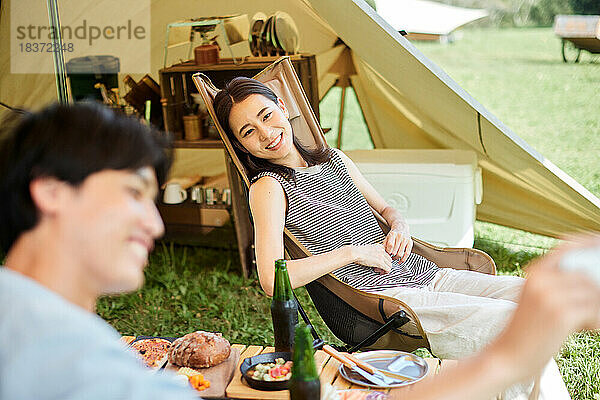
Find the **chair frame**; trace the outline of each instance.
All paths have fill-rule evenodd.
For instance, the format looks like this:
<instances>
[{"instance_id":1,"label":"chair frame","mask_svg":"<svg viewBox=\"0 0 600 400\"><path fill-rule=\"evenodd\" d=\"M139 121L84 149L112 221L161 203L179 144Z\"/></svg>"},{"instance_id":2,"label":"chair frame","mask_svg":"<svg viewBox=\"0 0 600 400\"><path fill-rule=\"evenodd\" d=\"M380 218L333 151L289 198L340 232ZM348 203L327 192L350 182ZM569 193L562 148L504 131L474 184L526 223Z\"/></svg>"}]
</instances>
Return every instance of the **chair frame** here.
<instances>
[{"instance_id":1,"label":"chair frame","mask_svg":"<svg viewBox=\"0 0 600 400\"><path fill-rule=\"evenodd\" d=\"M315 306L334 335L348 345L343 349L351 352L366 348L394 348L406 351L412 351L423 346L431 350L429 342L417 316L407 304L395 298L361 291L346 284L330 273L325 275L305 286ZM257 74L254 78L268 85L275 84L278 88L272 87L278 96L283 97L291 113L290 121L294 132L307 130L293 128L301 125L313 134L298 138L308 147L327 146L324 135L296 73L288 57L282 57ZM413 237L413 252L421 255L440 266L471 270L495 275L496 267L492 258L480 250L464 248L439 248ZM237 156L232 145L223 128L219 123L212 105L213 98L219 90L215 87L207 76L201 73L195 73L192 78L207 106L207 110L212 118L232 162L244 183L246 198L250 183L247 171ZM286 258L295 259L311 256L311 253L284 227L284 242ZM340 316L329 311L331 303L345 312L343 316L352 318L355 326L344 326ZM376 211L372 210L385 234L390 230L385 221ZM301 317L310 325L310 321L298 301ZM319 336L313 327L313 336L319 340Z\"/></svg>"}]
</instances>

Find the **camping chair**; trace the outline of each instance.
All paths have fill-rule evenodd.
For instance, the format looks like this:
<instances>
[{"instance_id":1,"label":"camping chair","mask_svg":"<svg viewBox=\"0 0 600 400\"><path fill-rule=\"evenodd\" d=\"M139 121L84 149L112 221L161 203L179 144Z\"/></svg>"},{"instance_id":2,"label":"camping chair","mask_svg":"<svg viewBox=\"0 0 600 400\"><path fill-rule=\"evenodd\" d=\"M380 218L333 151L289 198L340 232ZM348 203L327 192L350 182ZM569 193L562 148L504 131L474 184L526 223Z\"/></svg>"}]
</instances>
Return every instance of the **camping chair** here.
<instances>
[{"instance_id":1,"label":"camping chair","mask_svg":"<svg viewBox=\"0 0 600 400\"><path fill-rule=\"evenodd\" d=\"M331 274L327 274L305 286L317 310L332 333L347 345L344 350L352 352L363 348L376 349L392 349L411 351L423 347L430 349L430 345L417 316L409 306L400 300L382 295L360 291L346 284ZM304 146L314 147L318 145L327 146L322 130L304 92L294 69L288 57L281 57L254 77L268 86L286 103L290 116L290 120L294 133ZM434 262L439 266L476 271L495 275L495 264L491 257L485 253L475 249L439 248L414 238L413 251ZM247 171L238 158L225 132L218 122L213 106L213 100L218 90L203 73L195 73L193 79L200 93L207 105L208 110L223 141L227 152L241 177L247 192L250 183ZM284 228L284 243L287 259L296 259L312 255L288 230ZM385 232L390 231L384 219L373 210L374 214ZM302 316L309 323L308 318L299 304ZM313 334L317 340L318 336L313 330Z\"/></svg>"}]
</instances>

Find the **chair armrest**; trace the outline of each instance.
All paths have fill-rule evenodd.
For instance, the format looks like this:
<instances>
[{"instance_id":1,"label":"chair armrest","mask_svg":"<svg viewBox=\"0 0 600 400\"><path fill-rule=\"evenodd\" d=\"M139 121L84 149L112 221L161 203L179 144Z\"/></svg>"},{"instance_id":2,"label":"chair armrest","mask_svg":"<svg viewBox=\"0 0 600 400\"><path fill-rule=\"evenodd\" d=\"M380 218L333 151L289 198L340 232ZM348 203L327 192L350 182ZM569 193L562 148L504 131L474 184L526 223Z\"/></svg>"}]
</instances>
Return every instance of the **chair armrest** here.
<instances>
[{"instance_id":1,"label":"chair armrest","mask_svg":"<svg viewBox=\"0 0 600 400\"><path fill-rule=\"evenodd\" d=\"M441 248L430 244L416 238L412 237L414 243L412 252L418 254L435 263L442 268L449 268L474 271L494 275L496 274L496 268L494 260L487 254L481 250L470 248ZM388 233L390 229L385 220L378 212L372 209L374 215L384 234Z\"/></svg>"},{"instance_id":2,"label":"chair armrest","mask_svg":"<svg viewBox=\"0 0 600 400\"><path fill-rule=\"evenodd\" d=\"M496 274L496 268L494 260L487 254L481 250L470 248L441 248L430 244L419 239L413 238L413 252L422 256L435 263L442 268L451 268L461 270L467 270L494 275Z\"/></svg>"}]
</instances>

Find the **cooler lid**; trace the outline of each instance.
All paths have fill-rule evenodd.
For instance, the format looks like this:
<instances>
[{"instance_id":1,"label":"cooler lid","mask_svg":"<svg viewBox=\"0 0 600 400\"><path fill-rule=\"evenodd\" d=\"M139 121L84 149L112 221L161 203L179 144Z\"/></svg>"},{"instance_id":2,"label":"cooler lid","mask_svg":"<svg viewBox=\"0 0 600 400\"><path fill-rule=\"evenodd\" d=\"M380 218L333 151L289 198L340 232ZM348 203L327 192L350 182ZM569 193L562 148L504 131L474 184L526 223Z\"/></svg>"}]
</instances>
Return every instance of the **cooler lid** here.
<instances>
[{"instance_id":1,"label":"cooler lid","mask_svg":"<svg viewBox=\"0 0 600 400\"><path fill-rule=\"evenodd\" d=\"M66 64L67 74L115 74L120 72L120 65L119 58L109 55L95 55L93 56L77 57L69 60Z\"/></svg>"},{"instance_id":2,"label":"cooler lid","mask_svg":"<svg viewBox=\"0 0 600 400\"><path fill-rule=\"evenodd\" d=\"M468 178L472 179L477 169L477 157L474 151L452 150L434 150L375 149L371 150L361 150L347 151L346 154L356 163L363 174L399 174L424 175L444 177Z\"/></svg>"}]
</instances>

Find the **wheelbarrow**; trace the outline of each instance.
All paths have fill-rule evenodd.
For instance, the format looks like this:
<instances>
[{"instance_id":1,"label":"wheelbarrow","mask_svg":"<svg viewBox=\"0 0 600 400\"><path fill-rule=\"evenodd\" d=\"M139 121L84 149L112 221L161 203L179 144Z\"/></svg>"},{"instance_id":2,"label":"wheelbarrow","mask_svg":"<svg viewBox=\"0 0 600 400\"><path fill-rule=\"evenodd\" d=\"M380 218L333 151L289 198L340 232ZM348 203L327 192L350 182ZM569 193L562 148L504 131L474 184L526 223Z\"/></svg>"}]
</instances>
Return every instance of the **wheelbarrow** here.
<instances>
[{"instance_id":1,"label":"wheelbarrow","mask_svg":"<svg viewBox=\"0 0 600 400\"><path fill-rule=\"evenodd\" d=\"M600 15L556 15L553 27L555 34L561 38L562 42L562 56L565 63L571 62L575 63L579 62L582 50L587 51L592 54L600 54Z\"/></svg>"}]
</instances>

